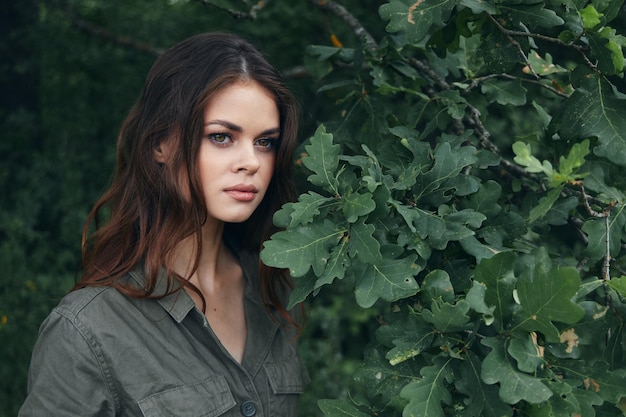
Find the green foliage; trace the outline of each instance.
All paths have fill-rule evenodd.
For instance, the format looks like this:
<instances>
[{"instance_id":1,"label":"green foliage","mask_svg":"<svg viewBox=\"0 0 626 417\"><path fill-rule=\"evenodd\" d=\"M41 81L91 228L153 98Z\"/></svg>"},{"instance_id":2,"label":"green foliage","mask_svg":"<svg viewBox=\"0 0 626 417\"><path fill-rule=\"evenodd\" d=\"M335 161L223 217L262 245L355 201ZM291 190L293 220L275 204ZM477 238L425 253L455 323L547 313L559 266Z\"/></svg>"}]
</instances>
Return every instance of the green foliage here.
<instances>
[{"instance_id":1,"label":"green foliage","mask_svg":"<svg viewBox=\"0 0 626 417\"><path fill-rule=\"evenodd\" d=\"M14 13L3 27L2 51L10 58L0 70L2 80L24 77L18 94L0 94L3 162L0 166L0 265L5 273L0 290L0 352L6 365L1 368L0 416L15 415L24 395L28 358L40 321L72 284L79 262L80 230L88 209L106 184L114 164L114 136L155 55L178 40L203 30L234 30L254 39L287 75L303 106L306 141L299 156L302 195L275 214L274 222L284 229L269 240L261 257L269 264L289 268L297 284L290 303L309 302L307 326L299 344L313 381L302 400L301 415L356 416L392 415L457 416L610 416L626 414L626 361L624 328L626 277L623 250L626 230L624 166L626 162L624 55L626 20L622 0L384 1L340 1L357 19L349 20L333 1L290 2L65 0L39 3L35 14L30 1L10 3ZM303 62L308 76L300 77Z\"/></svg>"},{"instance_id":2,"label":"green foliage","mask_svg":"<svg viewBox=\"0 0 626 417\"><path fill-rule=\"evenodd\" d=\"M625 292L622 255L626 236L624 209L626 184L621 173L625 164L624 37L618 19L622 1L542 2L537 0L488 2L391 0L378 9L388 35L351 47L309 47L311 73L319 76L319 94L334 98L340 118L328 118L308 140L301 160L309 186L296 202L285 205L274 217L275 224L284 228L267 241L261 257L268 265L289 268L297 283L291 302L322 300L327 290L350 288L357 305L379 315L379 325L366 347L349 396L318 402L325 416L574 416L626 415L626 340L624 336Z\"/></svg>"}]
</instances>

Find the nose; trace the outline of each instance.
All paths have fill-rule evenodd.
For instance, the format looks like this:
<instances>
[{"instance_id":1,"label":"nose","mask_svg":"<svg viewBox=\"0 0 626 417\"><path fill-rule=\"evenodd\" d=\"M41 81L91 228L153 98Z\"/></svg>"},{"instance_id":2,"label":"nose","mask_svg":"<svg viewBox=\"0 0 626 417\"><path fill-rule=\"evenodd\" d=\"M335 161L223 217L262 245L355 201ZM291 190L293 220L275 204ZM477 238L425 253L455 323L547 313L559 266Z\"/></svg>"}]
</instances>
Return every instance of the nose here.
<instances>
[{"instance_id":1,"label":"nose","mask_svg":"<svg viewBox=\"0 0 626 417\"><path fill-rule=\"evenodd\" d=\"M245 171L249 173L253 173L257 172L260 167L260 160L256 150L253 143L242 143L245 141L241 141L234 164L233 169L236 173L237 172Z\"/></svg>"}]
</instances>

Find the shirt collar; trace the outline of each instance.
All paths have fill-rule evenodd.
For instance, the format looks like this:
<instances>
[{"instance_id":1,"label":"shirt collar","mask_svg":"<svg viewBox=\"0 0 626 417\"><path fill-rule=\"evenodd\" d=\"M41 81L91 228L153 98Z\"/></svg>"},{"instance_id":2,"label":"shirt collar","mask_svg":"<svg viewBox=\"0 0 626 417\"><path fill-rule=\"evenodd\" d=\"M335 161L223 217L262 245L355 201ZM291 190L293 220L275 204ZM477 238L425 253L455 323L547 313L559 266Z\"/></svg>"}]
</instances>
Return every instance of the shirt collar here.
<instances>
[{"instance_id":1,"label":"shirt collar","mask_svg":"<svg viewBox=\"0 0 626 417\"><path fill-rule=\"evenodd\" d=\"M174 283L174 292L156 299L162 307L179 324L195 306L194 302L191 298L179 283ZM166 294L167 290L167 272L162 267L157 276L157 281L154 292L155 296ZM145 288L147 282L143 267L138 267L129 273L133 279L140 287Z\"/></svg>"}]
</instances>

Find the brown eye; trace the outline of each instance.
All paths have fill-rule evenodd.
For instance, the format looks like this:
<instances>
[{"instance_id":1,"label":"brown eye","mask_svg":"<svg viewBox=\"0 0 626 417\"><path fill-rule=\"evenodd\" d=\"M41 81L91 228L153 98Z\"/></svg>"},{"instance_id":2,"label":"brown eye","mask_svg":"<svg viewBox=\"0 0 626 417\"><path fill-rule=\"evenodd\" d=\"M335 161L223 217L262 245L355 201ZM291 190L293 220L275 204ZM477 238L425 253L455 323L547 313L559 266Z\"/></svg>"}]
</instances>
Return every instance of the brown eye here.
<instances>
[{"instance_id":1,"label":"brown eye","mask_svg":"<svg viewBox=\"0 0 626 417\"><path fill-rule=\"evenodd\" d=\"M274 149L277 143L277 140L272 138L259 138L255 143L255 145L263 149L264 150L270 150Z\"/></svg>"},{"instance_id":2,"label":"brown eye","mask_svg":"<svg viewBox=\"0 0 626 417\"><path fill-rule=\"evenodd\" d=\"M213 142L217 144L224 144L231 140L231 139L230 135L223 133L213 133L208 135L208 139Z\"/></svg>"}]
</instances>

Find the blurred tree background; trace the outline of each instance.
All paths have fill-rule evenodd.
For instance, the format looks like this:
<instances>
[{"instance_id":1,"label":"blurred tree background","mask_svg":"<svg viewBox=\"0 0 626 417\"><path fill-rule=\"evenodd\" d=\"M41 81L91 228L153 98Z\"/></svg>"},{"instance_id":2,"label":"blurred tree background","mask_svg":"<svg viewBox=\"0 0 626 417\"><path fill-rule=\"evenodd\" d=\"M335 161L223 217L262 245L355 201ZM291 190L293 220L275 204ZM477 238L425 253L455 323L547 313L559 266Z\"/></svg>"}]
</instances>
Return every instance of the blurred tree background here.
<instances>
[{"instance_id":1,"label":"blurred tree background","mask_svg":"<svg viewBox=\"0 0 626 417\"><path fill-rule=\"evenodd\" d=\"M315 94L316 85L303 69L304 52L308 44L331 44L331 34L353 40L357 38L336 16L309 2L268 1L116 0L24 0L1 2L0 10L0 168L0 320L0 417L15 416L25 395L27 368L39 325L51 309L72 286L79 271L81 230L89 209L107 185L114 167L116 134L122 120L139 93L148 70L160 52L188 36L205 31L233 31L251 39L286 76L303 109L302 137L309 135L326 106ZM305 353L315 383L302 404L303 409L315 407L314 398L320 395L331 396L343 391L350 366L349 360L337 368L329 359L337 360L350 345L337 332L346 316L339 294L327 298L310 316L308 329L315 337L303 337ZM357 0L343 3L364 21L376 19L377 1L362 7ZM351 320L353 328L345 329L356 337L363 330Z\"/></svg>"}]
</instances>

